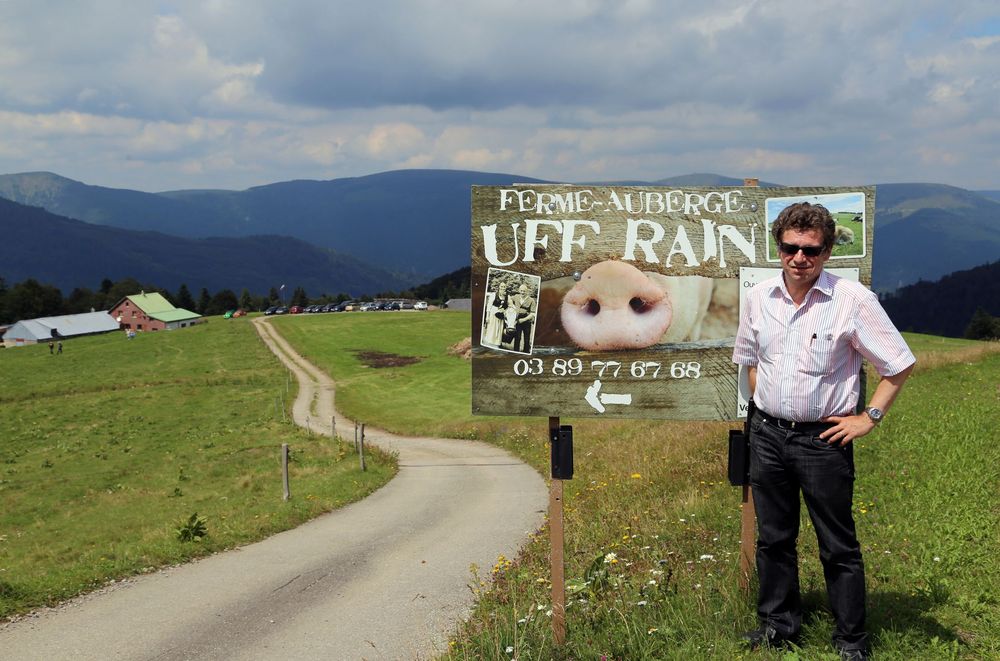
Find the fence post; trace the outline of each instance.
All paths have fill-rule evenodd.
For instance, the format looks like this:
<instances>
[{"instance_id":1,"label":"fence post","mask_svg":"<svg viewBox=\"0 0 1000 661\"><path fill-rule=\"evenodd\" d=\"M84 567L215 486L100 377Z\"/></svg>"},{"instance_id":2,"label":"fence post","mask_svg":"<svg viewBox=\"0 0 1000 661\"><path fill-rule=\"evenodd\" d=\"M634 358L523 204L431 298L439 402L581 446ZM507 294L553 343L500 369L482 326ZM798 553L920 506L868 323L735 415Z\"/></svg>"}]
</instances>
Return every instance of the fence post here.
<instances>
[{"instance_id":1,"label":"fence post","mask_svg":"<svg viewBox=\"0 0 1000 661\"><path fill-rule=\"evenodd\" d=\"M364 447L365 425L363 422L361 425L361 430L359 450L360 464L362 471L366 471L366 464L364 454Z\"/></svg>"},{"instance_id":2,"label":"fence post","mask_svg":"<svg viewBox=\"0 0 1000 661\"><path fill-rule=\"evenodd\" d=\"M289 447L287 443L283 443L282 446L282 464L283 486L283 500L288 501L290 497L289 472L288 473L289 453Z\"/></svg>"}]
</instances>

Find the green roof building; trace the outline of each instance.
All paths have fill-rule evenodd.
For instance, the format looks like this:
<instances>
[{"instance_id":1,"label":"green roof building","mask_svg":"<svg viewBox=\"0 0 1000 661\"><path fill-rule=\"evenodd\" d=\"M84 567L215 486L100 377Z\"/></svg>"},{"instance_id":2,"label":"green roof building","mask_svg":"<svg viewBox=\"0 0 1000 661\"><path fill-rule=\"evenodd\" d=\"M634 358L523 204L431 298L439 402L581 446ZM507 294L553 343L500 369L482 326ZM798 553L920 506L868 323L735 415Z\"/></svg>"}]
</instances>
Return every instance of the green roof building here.
<instances>
[{"instance_id":1,"label":"green roof building","mask_svg":"<svg viewBox=\"0 0 1000 661\"><path fill-rule=\"evenodd\" d=\"M203 321L202 317L196 313L182 308L176 308L159 293L141 293L137 295L126 296L113 306L109 313L118 322L121 329L140 331L172 330L189 326Z\"/></svg>"}]
</instances>

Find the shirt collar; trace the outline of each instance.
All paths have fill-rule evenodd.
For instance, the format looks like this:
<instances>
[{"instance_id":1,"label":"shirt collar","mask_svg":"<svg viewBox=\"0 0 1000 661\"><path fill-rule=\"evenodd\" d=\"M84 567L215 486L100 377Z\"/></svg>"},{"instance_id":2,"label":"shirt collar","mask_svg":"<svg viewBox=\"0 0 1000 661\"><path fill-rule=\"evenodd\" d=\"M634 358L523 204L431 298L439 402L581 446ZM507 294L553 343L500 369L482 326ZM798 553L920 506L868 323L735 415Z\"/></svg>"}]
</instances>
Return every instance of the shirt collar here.
<instances>
[{"instance_id":1,"label":"shirt collar","mask_svg":"<svg viewBox=\"0 0 1000 661\"><path fill-rule=\"evenodd\" d=\"M810 290L806 295L807 300L810 296L812 291L817 291L828 298L832 298L833 294L835 276L829 273L824 269ZM783 272L776 277L771 289L771 294L779 293L785 298L792 299L785 285Z\"/></svg>"}]
</instances>

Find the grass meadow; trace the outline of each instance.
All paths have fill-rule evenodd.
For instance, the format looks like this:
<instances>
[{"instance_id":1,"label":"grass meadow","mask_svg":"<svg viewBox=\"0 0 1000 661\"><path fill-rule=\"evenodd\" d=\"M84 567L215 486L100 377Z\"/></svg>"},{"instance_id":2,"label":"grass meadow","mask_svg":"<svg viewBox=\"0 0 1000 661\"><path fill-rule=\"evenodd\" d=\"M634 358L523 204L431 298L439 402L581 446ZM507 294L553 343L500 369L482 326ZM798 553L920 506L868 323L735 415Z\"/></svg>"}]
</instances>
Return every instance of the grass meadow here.
<instances>
[{"instance_id":1,"label":"grass meadow","mask_svg":"<svg viewBox=\"0 0 1000 661\"><path fill-rule=\"evenodd\" d=\"M353 448L301 430L287 416L297 385L260 340L248 320L212 318L210 323L178 331L141 334L129 341L120 333L64 341L64 354L51 356L46 345L0 350L0 619L51 604L117 579L257 540L363 497L391 478L396 468L387 456L370 456L367 473L360 472ZM283 442L291 445L291 500L283 502L279 451ZM178 529L188 531L191 541L180 541ZM207 534L198 537L199 519Z\"/></svg>"},{"instance_id":2,"label":"grass meadow","mask_svg":"<svg viewBox=\"0 0 1000 661\"><path fill-rule=\"evenodd\" d=\"M126 340L118 335L67 341L64 356L49 356L46 346L4 350L0 360L0 615L52 602L106 581L262 537L369 492L391 475L388 464L362 475L346 447L296 429L278 413L290 400L288 376L243 320L214 320L206 326ZM444 659L466 659L775 659L835 659L815 538L804 514L800 550L806 621L801 648L748 653L738 635L755 625L754 597L738 587L740 491L725 480L727 422L562 420L574 425L576 475L564 484L568 638L562 648L552 646L547 530L532 535L518 558L498 558L491 567L470 567L469 585L479 598L473 616L457 629ZM881 428L858 442L855 509L866 559L874 659L1000 659L1000 446L996 421L1000 412L1000 345L907 334L920 363ZM547 420L470 416L470 364L446 350L470 334L468 312L297 315L272 321L294 346L337 379L337 407L348 416L392 431L477 439L506 448L548 476ZM282 504L278 448L283 441L293 446L292 502ZM205 519L209 535L195 542L180 542L175 532L195 511Z\"/></svg>"},{"instance_id":3,"label":"grass meadow","mask_svg":"<svg viewBox=\"0 0 1000 661\"><path fill-rule=\"evenodd\" d=\"M580 420L562 420L574 424L575 478L565 483L565 544L568 609L566 645L557 649L552 644L547 530L532 536L518 559L499 558L492 567L470 567L470 588L480 596L474 615L454 635L446 659L597 659L629 661L639 659L836 659L828 640L832 629L813 531L804 510L800 543L801 582L807 611L801 647L789 650L748 652L740 643L740 633L755 626L754 595L738 588L740 491L725 480L727 423ZM1000 659L1000 436L1000 345L907 334L920 363L884 424L857 444L856 516L866 561L869 590L869 621L875 660ZM471 372L468 363L446 353L446 347L468 336L468 313L421 314L331 315L277 320L283 335L338 380L338 405L346 414L395 431L479 439L506 448L548 476L547 420L471 417L469 402ZM422 359L408 366L373 370L359 355L374 350Z\"/></svg>"}]
</instances>

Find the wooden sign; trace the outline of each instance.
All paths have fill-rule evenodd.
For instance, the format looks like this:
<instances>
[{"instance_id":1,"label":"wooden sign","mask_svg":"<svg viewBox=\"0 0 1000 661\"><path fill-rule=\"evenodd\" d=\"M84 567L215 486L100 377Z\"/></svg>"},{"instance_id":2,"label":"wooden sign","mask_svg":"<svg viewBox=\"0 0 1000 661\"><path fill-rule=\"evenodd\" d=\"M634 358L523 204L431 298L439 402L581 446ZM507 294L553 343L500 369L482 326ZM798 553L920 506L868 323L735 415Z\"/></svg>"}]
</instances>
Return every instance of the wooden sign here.
<instances>
[{"instance_id":1,"label":"wooden sign","mask_svg":"<svg viewBox=\"0 0 1000 661\"><path fill-rule=\"evenodd\" d=\"M755 187L686 188L531 185L472 188L473 413L495 415L736 420L738 408L737 368L730 360L739 317L740 267L781 267L770 225L783 207L802 200L825 205L837 221L836 243L828 267L857 268L861 282L870 286L874 209L874 187L761 189Z\"/></svg>"}]
</instances>

